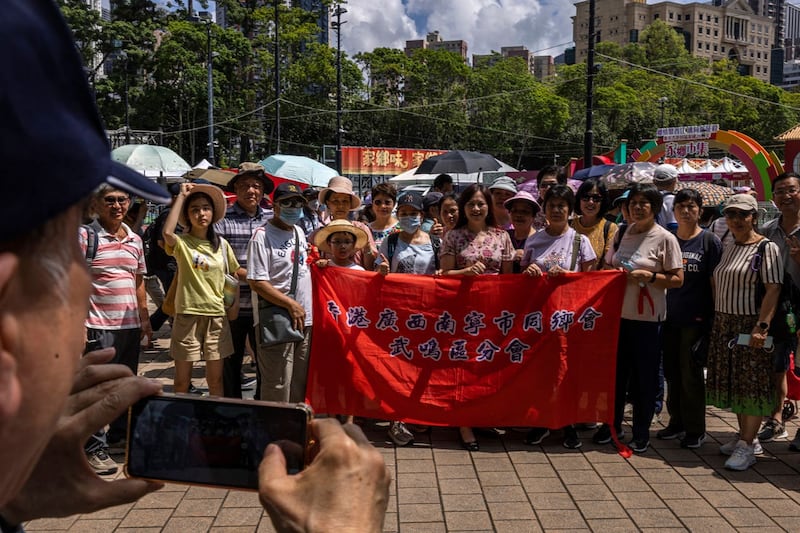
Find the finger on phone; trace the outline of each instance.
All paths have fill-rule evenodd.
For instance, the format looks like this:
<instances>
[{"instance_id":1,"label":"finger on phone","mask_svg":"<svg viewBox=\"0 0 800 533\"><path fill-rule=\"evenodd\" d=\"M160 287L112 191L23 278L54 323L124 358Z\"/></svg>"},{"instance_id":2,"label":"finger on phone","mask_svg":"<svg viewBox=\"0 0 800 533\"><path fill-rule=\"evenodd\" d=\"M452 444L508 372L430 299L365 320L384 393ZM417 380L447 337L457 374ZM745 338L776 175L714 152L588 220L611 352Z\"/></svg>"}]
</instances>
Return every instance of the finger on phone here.
<instances>
[{"instance_id":1,"label":"finger on phone","mask_svg":"<svg viewBox=\"0 0 800 533\"><path fill-rule=\"evenodd\" d=\"M95 401L75 413L73 423L77 431L82 431L88 435L114 420L138 400L145 397L161 392L161 384L143 377L131 376L121 379L115 380L110 387L103 387L103 384L99 384L86 391L81 395L90 395L99 388L105 393Z\"/></svg>"},{"instance_id":2,"label":"finger on phone","mask_svg":"<svg viewBox=\"0 0 800 533\"><path fill-rule=\"evenodd\" d=\"M273 480L287 476L287 471L286 460L282 450L276 444L270 443L266 448L261 462L259 466L259 478L262 480Z\"/></svg>"}]
</instances>

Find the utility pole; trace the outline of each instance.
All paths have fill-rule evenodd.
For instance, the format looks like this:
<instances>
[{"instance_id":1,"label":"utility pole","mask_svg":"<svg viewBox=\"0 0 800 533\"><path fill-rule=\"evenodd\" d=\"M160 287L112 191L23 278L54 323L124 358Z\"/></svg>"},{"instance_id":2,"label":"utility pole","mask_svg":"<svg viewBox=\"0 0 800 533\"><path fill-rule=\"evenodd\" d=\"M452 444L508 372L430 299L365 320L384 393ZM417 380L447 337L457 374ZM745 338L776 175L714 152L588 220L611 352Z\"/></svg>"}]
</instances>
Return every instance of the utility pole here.
<instances>
[{"instance_id":1,"label":"utility pole","mask_svg":"<svg viewBox=\"0 0 800 533\"><path fill-rule=\"evenodd\" d=\"M664 128L666 126L665 121L665 108L668 101L668 97L663 96L658 99L660 108L660 128Z\"/></svg>"},{"instance_id":2,"label":"utility pole","mask_svg":"<svg viewBox=\"0 0 800 533\"><path fill-rule=\"evenodd\" d=\"M337 83L336 118L336 170L340 175L342 171L342 90L341 71L341 25L347 22L341 20L342 14L347 13L347 10L338 4L334 11L337 20L330 25L337 31L337 54L336 61Z\"/></svg>"},{"instance_id":3,"label":"utility pole","mask_svg":"<svg viewBox=\"0 0 800 533\"><path fill-rule=\"evenodd\" d=\"M214 113L213 109L214 105L213 100L214 96L213 85L213 59L211 43L211 27L213 23L211 19L210 14L206 12L207 17L206 21L207 37L207 70L208 114L208 162L215 166L214 139Z\"/></svg>"},{"instance_id":4,"label":"utility pole","mask_svg":"<svg viewBox=\"0 0 800 533\"><path fill-rule=\"evenodd\" d=\"M274 0L274 46L274 81L275 103L275 117L276 153L281 153L281 124L280 101L281 96L280 91L280 65L279 42L279 0Z\"/></svg>"},{"instance_id":5,"label":"utility pole","mask_svg":"<svg viewBox=\"0 0 800 533\"><path fill-rule=\"evenodd\" d=\"M593 81L595 73L594 54L595 56L595 16L596 0L589 0L588 42L587 63L587 82L586 105L586 125L584 143L584 168L588 168L592 165L593 143Z\"/></svg>"}]
</instances>

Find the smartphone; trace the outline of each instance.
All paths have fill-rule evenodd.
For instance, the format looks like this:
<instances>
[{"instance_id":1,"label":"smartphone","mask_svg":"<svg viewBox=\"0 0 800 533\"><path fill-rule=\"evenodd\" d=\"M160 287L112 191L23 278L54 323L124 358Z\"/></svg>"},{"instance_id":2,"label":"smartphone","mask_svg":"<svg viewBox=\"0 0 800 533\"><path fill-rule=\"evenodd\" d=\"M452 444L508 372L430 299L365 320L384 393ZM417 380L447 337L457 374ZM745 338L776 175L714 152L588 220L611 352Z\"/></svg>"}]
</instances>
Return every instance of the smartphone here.
<instances>
[{"instance_id":1,"label":"smartphone","mask_svg":"<svg viewBox=\"0 0 800 533\"><path fill-rule=\"evenodd\" d=\"M228 488L258 490L258 468L267 445L273 443L281 447L286 458L288 474L297 473L305 467L309 449L309 424L313 415L311 408L304 404L287 404L257 401L219 398L212 399L182 394L163 394L142 399L130 408L125 470L129 477L188 484L208 485Z\"/></svg>"},{"instance_id":2,"label":"smartphone","mask_svg":"<svg viewBox=\"0 0 800 533\"><path fill-rule=\"evenodd\" d=\"M746 346L749 345L751 336L748 334L739 334L737 341L737 344ZM768 349L772 348L773 344L773 337L768 335L765 339L763 346L763 349Z\"/></svg>"}]
</instances>

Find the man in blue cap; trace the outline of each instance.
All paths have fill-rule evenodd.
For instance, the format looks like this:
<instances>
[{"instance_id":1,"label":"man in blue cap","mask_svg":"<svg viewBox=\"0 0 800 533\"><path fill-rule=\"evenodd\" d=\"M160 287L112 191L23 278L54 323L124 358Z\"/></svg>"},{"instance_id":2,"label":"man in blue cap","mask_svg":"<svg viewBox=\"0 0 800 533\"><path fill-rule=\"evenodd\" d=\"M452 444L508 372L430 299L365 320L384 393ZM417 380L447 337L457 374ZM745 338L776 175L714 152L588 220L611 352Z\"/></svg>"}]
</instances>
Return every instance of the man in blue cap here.
<instances>
[{"instance_id":1,"label":"man in blue cap","mask_svg":"<svg viewBox=\"0 0 800 533\"><path fill-rule=\"evenodd\" d=\"M85 339L83 322L87 313L91 280L77 239L83 208L92 191L104 183L155 202L169 202L168 193L129 168L110 160L108 141L90 93L70 31L52 0L5 0L0 25L0 160L16 174L6 173L0 180L0 197L7 199L0 213L0 452L0 532L20 532L19 524L35 518L67 516L131 502L161 487L159 483L130 479L104 481L90 468L82 447L91 434L116 418L138 399L161 391L159 383L134 375L126 366L106 364L114 354L113 349L94 351L81 358ZM260 497L273 521L281 527L296 526L295 530L319 529L322 523L331 530L381 531L388 498L389 477L382 458L356 426L341 427L335 420L313 421L311 428L321 450L302 473L288 477L283 453L275 445L268 446L260 468ZM56 162L40 173L42 158ZM19 172L32 173L20 180Z\"/></svg>"}]
</instances>

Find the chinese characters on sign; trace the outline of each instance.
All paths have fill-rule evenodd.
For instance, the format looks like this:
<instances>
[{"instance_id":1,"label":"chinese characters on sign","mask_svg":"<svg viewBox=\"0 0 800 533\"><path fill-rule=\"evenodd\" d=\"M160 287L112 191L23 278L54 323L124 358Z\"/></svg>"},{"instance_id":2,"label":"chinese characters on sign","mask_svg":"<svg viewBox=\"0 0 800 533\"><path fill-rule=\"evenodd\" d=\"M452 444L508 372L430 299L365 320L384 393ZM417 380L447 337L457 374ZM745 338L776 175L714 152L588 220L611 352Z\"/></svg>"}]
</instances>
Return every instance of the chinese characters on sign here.
<instances>
[{"instance_id":1,"label":"chinese characters on sign","mask_svg":"<svg viewBox=\"0 0 800 533\"><path fill-rule=\"evenodd\" d=\"M445 152L441 150L388 148L365 147L342 147L342 170L344 174L396 175L412 168L417 167L426 159Z\"/></svg>"},{"instance_id":2,"label":"chinese characters on sign","mask_svg":"<svg viewBox=\"0 0 800 533\"><path fill-rule=\"evenodd\" d=\"M708 157L709 153L709 145L708 141L693 141L685 144L669 143L665 144L665 157L670 158L684 158L692 156L703 157Z\"/></svg>"},{"instance_id":3,"label":"chinese characters on sign","mask_svg":"<svg viewBox=\"0 0 800 533\"><path fill-rule=\"evenodd\" d=\"M657 131L657 137L661 138L664 142L691 140L709 139L713 138L719 130L719 124L705 124L705 125L659 128Z\"/></svg>"},{"instance_id":4,"label":"chinese characters on sign","mask_svg":"<svg viewBox=\"0 0 800 533\"><path fill-rule=\"evenodd\" d=\"M492 362L499 352L506 353L511 363L521 363L530 346L518 338L508 339L504 346L498 346L489 338L484 338L471 354L467 347L468 339L453 339L448 346L442 347L442 338L437 336L464 334L473 337L480 336L487 327L486 314L471 309L463 318L463 325L459 327L456 319L447 311L443 311L433 322L432 332L434 336L415 346L410 338L401 333L398 323L404 325L406 330L426 332L428 321L422 313L410 313L404 322L395 309L386 308L379 312L374 327L381 331L392 331L398 334L391 339L385 349L391 357L403 357L411 362L417 356L439 361L445 352L450 361L465 361ZM548 319L548 332L562 331L566 334L575 323L576 311L557 309ZM366 330L370 328L373 322L368 316L369 312L364 306L351 306L346 311L346 326ZM499 314L490 320L505 338L514 327L516 315L508 310L501 310ZM524 315L521 319L523 332L543 333L543 312L534 311ZM584 331L593 331L603 314L589 305L579 316L577 322ZM334 301L328 300L325 307L333 321L337 322L341 312Z\"/></svg>"}]
</instances>

